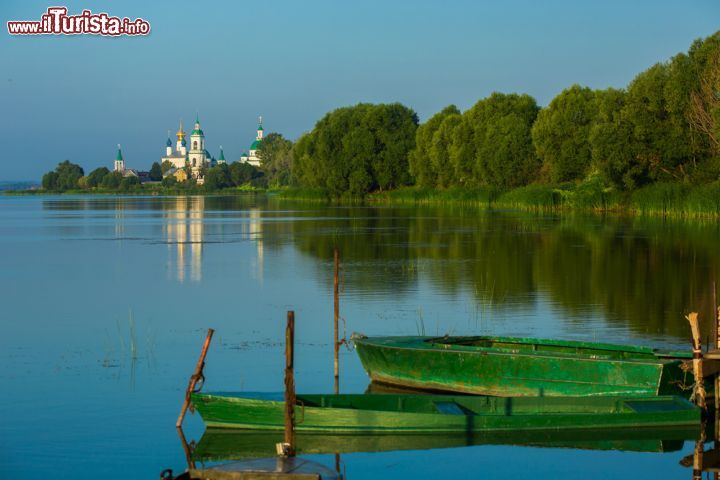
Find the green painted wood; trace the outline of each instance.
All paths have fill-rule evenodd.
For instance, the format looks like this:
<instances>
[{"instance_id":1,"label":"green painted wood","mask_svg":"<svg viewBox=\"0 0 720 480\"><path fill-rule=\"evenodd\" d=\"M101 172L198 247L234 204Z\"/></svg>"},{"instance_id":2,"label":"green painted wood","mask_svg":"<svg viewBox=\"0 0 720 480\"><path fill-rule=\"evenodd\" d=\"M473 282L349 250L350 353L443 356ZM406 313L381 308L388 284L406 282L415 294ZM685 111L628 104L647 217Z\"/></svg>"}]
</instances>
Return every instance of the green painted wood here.
<instances>
[{"instance_id":1,"label":"green painted wood","mask_svg":"<svg viewBox=\"0 0 720 480\"><path fill-rule=\"evenodd\" d=\"M633 427L651 427L693 425L699 422L700 410L686 399L670 396L646 397L525 397L511 398L475 396L346 394L342 395L298 395L295 410L297 432L374 433L461 433L516 430L595 429ZM284 426L284 405L282 401L243 397L232 394L192 394L191 401L209 428L238 428L260 430L282 430ZM437 407L438 403L455 403L464 414L450 413Z\"/></svg>"},{"instance_id":2,"label":"green painted wood","mask_svg":"<svg viewBox=\"0 0 720 480\"><path fill-rule=\"evenodd\" d=\"M477 445L512 445L551 448L568 448L590 450L610 450L644 452L669 452L682 450L685 440L696 440L700 434L700 425L651 428L611 429L590 430L586 429L527 431L521 429L495 432L435 434L344 434L303 432L296 435L296 447L298 454L324 454L453 448ZM192 453L194 460L203 462L236 460L269 457L275 453L275 444L284 440L283 432L277 431L262 431L208 428L204 433Z\"/></svg>"},{"instance_id":3,"label":"green painted wood","mask_svg":"<svg viewBox=\"0 0 720 480\"><path fill-rule=\"evenodd\" d=\"M358 355L372 381L405 387L508 397L539 396L688 395L689 390L682 388L693 383L692 374L681 370L681 363L692 357L690 353L658 351L650 348L596 343L499 337L378 337L353 339Z\"/></svg>"}]
</instances>

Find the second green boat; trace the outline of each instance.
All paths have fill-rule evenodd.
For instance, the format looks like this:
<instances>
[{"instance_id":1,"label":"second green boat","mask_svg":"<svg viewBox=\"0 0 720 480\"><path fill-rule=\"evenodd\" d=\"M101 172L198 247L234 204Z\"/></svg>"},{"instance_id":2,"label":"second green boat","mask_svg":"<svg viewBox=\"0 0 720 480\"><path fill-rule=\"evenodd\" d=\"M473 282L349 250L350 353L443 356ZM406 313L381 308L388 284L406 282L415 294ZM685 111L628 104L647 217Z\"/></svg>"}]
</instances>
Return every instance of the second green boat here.
<instances>
[{"instance_id":1,"label":"second green boat","mask_svg":"<svg viewBox=\"0 0 720 480\"><path fill-rule=\"evenodd\" d=\"M373 433L464 433L493 431L579 429L638 428L698 425L701 410L684 398L669 396L639 398L629 397L527 397L513 398L469 396L382 394L342 394L338 395L298 395L295 408L296 428L298 432ZM284 430L284 402L264 395L212 394L193 393L191 397L192 402L208 427L262 430Z\"/></svg>"},{"instance_id":2,"label":"second green boat","mask_svg":"<svg viewBox=\"0 0 720 480\"><path fill-rule=\"evenodd\" d=\"M358 355L372 381L404 387L475 394L511 397L528 396L605 396L620 395L643 396L666 395L689 395L694 376L682 368L683 362L691 359L691 352L664 352L652 348L572 341L481 336L475 337L375 337L353 336Z\"/></svg>"}]
</instances>

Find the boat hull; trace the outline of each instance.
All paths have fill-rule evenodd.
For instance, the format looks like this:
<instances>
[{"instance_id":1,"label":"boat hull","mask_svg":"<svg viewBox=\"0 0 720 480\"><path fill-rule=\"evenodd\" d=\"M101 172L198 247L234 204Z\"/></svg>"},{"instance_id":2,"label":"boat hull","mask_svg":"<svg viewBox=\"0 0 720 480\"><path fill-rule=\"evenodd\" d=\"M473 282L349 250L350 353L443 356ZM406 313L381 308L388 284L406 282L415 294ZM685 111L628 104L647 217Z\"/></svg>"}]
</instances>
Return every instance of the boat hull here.
<instances>
[{"instance_id":1,"label":"boat hull","mask_svg":"<svg viewBox=\"0 0 720 480\"><path fill-rule=\"evenodd\" d=\"M297 432L372 433L462 433L494 431L595 429L680 426L699 424L700 410L684 398L668 396L642 398L624 397L572 397L514 398L467 396L424 395L299 395L295 411ZM284 405L282 401L243 397L232 394L192 394L191 401L209 428L227 428L261 430L284 430Z\"/></svg>"},{"instance_id":2,"label":"boat hull","mask_svg":"<svg viewBox=\"0 0 720 480\"><path fill-rule=\"evenodd\" d=\"M681 369L684 359L655 355L651 349L564 341L540 341L529 339L500 339L493 337L493 344L487 347L473 345L482 343L475 339L492 337L465 337L476 340L453 343L440 343L435 339L420 337L382 337L354 340L358 355L372 381L405 387L474 394L514 397L523 396L602 396L625 395L643 396L664 395L687 395L686 384L692 384L692 376Z\"/></svg>"}]
</instances>

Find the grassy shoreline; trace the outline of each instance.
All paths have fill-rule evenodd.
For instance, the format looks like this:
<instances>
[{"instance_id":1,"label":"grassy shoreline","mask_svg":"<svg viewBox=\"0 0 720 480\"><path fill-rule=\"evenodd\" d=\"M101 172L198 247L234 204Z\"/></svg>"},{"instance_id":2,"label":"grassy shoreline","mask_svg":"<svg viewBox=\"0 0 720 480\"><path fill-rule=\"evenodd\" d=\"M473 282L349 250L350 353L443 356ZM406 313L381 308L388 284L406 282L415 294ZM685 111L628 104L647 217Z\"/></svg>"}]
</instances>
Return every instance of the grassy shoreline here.
<instances>
[{"instance_id":1,"label":"grassy shoreline","mask_svg":"<svg viewBox=\"0 0 720 480\"><path fill-rule=\"evenodd\" d=\"M62 192L51 192L40 189L28 190L7 190L0 193L7 196L42 195L90 195L153 196L269 194L278 199L346 205L460 205L494 209L509 209L547 213L560 213L573 212L691 218L720 218L720 181L700 186L692 186L675 183L656 183L631 192L618 192L591 181L578 184L548 185L531 185L505 191L492 187L435 189L412 187L404 187L388 191L371 193L364 197L345 196L333 199L322 189L283 188L279 189L263 189L252 187L237 187L208 191L198 186L189 188L141 187L126 191L104 190L73 190Z\"/></svg>"},{"instance_id":2,"label":"grassy shoreline","mask_svg":"<svg viewBox=\"0 0 720 480\"><path fill-rule=\"evenodd\" d=\"M451 188L442 190L405 187L388 191L371 193L363 199L350 197L330 200L323 190L289 189L281 191L279 197L284 199L345 204L428 205L462 205L493 209L510 209L548 213L578 212L604 214L640 215L691 218L720 218L720 181L709 184L692 187L680 184L658 183L637 190L631 193L613 191L591 183L558 185L531 185L506 191L491 187L481 188Z\"/></svg>"}]
</instances>

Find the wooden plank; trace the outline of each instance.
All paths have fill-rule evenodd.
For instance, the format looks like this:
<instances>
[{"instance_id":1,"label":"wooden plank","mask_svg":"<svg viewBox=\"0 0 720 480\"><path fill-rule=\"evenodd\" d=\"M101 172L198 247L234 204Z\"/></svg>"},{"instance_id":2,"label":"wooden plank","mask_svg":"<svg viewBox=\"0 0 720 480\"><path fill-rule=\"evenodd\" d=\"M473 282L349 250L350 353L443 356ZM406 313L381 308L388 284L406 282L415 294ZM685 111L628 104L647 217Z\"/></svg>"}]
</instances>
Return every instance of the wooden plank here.
<instances>
[{"instance_id":1,"label":"wooden plank","mask_svg":"<svg viewBox=\"0 0 720 480\"><path fill-rule=\"evenodd\" d=\"M298 457L279 457L277 458L267 458L227 463L204 469L189 469L189 474L191 479L216 480L330 480L338 478L338 474L324 465Z\"/></svg>"},{"instance_id":2,"label":"wooden plank","mask_svg":"<svg viewBox=\"0 0 720 480\"><path fill-rule=\"evenodd\" d=\"M720 360L720 349L711 349L713 350L709 350L703 354L703 357L707 359L714 360Z\"/></svg>"},{"instance_id":3,"label":"wooden plank","mask_svg":"<svg viewBox=\"0 0 720 480\"><path fill-rule=\"evenodd\" d=\"M213 469L198 470L194 469L189 471L190 478L194 480L320 480L324 477L318 474L288 473L264 472L226 472Z\"/></svg>"}]
</instances>

